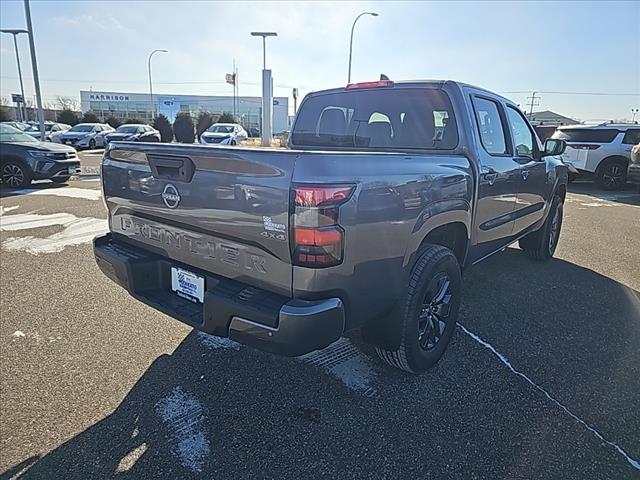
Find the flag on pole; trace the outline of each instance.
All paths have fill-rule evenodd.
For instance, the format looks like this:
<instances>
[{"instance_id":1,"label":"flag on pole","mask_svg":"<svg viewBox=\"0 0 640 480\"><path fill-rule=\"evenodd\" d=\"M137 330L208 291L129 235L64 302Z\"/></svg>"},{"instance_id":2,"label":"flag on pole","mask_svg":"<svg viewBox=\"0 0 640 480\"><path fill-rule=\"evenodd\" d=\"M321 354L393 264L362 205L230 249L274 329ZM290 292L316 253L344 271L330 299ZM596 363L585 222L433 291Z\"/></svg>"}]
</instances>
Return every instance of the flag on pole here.
<instances>
[{"instance_id":1,"label":"flag on pole","mask_svg":"<svg viewBox=\"0 0 640 480\"><path fill-rule=\"evenodd\" d=\"M225 79L226 83L233 85L235 85L236 77L235 73L233 74L227 74L225 75Z\"/></svg>"}]
</instances>

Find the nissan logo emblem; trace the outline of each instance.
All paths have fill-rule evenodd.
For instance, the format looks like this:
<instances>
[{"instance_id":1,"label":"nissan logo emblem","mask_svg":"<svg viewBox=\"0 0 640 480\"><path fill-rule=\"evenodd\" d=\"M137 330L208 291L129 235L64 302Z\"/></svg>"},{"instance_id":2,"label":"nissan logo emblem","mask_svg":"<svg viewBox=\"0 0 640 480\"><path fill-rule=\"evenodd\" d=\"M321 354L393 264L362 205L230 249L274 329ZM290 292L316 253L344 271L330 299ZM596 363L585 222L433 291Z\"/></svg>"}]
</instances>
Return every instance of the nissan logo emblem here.
<instances>
[{"instance_id":1,"label":"nissan logo emblem","mask_svg":"<svg viewBox=\"0 0 640 480\"><path fill-rule=\"evenodd\" d=\"M173 209L177 207L179 203L181 198L177 189L173 184L167 184L164 188L162 195L161 195L164 203L168 208Z\"/></svg>"}]
</instances>

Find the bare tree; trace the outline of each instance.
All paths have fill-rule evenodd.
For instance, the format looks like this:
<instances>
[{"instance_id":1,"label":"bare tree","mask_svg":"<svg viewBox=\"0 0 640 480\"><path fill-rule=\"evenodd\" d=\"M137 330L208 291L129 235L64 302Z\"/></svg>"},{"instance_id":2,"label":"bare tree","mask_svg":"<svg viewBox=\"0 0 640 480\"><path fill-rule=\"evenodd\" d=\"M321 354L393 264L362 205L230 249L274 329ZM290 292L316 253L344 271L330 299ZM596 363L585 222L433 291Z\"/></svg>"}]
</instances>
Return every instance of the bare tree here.
<instances>
[{"instance_id":1,"label":"bare tree","mask_svg":"<svg viewBox=\"0 0 640 480\"><path fill-rule=\"evenodd\" d=\"M62 110L66 110L77 111L79 110L79 103L77 99L73 97L63 96L56 96L56 102L57 106Z\"/></svg>"}]
</instances>

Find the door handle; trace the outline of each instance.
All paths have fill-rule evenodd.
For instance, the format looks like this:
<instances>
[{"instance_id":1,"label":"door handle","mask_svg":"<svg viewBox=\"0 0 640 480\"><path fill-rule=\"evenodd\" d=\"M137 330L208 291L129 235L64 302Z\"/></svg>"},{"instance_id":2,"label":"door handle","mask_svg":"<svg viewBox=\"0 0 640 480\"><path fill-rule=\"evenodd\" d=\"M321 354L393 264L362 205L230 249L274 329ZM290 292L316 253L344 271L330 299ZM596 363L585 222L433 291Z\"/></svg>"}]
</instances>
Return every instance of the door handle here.
<instances>
[{"instance_id":1,"label":"door handle","mask_svg":"<svg viewBox=\"0 0 640 480\"><path fill-rule=\"evenodd\" d=\"M522 169L521 171L522 179L526 181L529 175L529 170L527 169Z\"/></svg>"},{"instance_id":2,"label":"door handle","mask_svg":"<svg viewBox=\"0 0 640 480\"><path fill-rule=\"evenodd\" d=\"M494 185L495 181L497 177L498 173L495 169L491 167L483 166L482 168L483 176L490 186Z\"/></svg>"}]
</instances>

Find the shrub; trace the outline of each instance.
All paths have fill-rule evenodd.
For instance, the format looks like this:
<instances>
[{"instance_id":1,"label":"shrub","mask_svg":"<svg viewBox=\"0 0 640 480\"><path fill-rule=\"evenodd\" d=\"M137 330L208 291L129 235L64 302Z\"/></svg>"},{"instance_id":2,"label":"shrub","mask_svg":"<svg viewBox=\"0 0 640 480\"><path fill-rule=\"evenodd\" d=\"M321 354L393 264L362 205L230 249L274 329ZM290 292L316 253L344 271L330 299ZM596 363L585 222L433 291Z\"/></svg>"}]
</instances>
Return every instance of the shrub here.
<instances>
[{"instance_id":1,"label":"shrub","mask_svg":"<svg viewBox=\"0 0 640 480\"><path fill-rule=\"evenodd\" d=\"M100 123L100 119L99 118L95 113L91 111L88 111L84 113L84 114L81 121L83 123Z\"/></svg>"},{"instance_id":2,"label":"shrub","mask_svg":"<svg viewBox=\"0 0 640 480\"><path fill-rule=\"evenodd\" d=\"M160 113L153 121L153 127L160 132L162 142L171 142L173 139L173 129L171 124L166 116Z\"/></svg>"},{"instance_id":3,"label":"shrub","mask_svg":"<svg viewBox=\"0 0 640 480\"><path fill-rule=\"evenodd\" d=\"M199 138L205 130L215 122L215 116L209 112L205 111L201 111L198 115L196 122L196 137Z\"/></svg>"},{"instance_id":4,"label":"shrub","mask_svg":"<svg viewBox=\"0 0 640 480\"><path fill-rule=\"evenodd\" d=\"M117 118L111 116L106 119L106 123L108 124L115 129L116 129L122 124L120 120Z\"/></svg>"},{"instance_id":5,"label":"shrub","mask_svg":"<svg viewBox=\"0 0 640 480\"><path fill-rule=\"evenodd\" d=\"M228 112L224 112L219 118L217 121L219 123L237 123L235 118L232 113Z\"/></svg>"},{"instance_id":6,"label":"shrub","mask_svg":"<svg viewBox=\"0 0 640 480\"><path fill-rule=\"evenodd\" d=\"M145 122L139 119L133 118L129 118L124 121L124 124L145 124Z\"/></svg>"},{"instance_id":7,"label":"shrub","mask_svg":"<svg viewBox=\"0 0 640 480\"><path fill-rule=\"evenodd\" d=\"M177 115L173 125L173 128L176 141L183 143L193 143L195 139L195 129L193 120L188 112L182 112Z\"/></svg>"},{"instance_id":8,"label":"shrub","mask_svg":"<svg viewBox=\"0 0 640 480\"><path fill-rule=\"evenodd\" d=\"M0 105L0 121L4 122L6 121L10 121L12 120L9 108L3 105Z\"/></svg>"},{"instance_id":9,"label":"shrub","mask_svg":"<svg viewBox=\"0 0 640 480\"><path fill-rule=\"evenodd\" d=\"M63 109L58 116L57 121L61 123L67 124L73 126L80 123L80 117L74 111L67 109Z\"/></svg>"}]
</instances>

